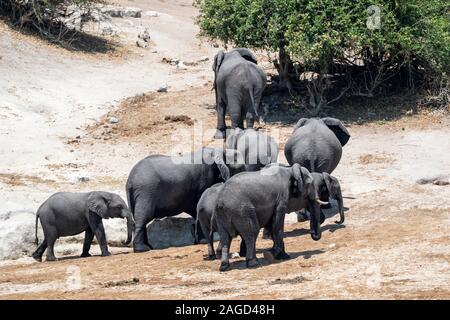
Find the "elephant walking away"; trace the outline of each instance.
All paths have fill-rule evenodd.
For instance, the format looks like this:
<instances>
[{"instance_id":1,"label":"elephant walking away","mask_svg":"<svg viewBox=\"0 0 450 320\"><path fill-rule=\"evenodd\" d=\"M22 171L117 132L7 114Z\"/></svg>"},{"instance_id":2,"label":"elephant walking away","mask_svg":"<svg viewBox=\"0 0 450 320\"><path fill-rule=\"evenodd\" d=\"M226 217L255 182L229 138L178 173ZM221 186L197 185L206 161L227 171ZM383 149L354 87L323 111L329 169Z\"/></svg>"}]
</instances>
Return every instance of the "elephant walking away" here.
<instances>
[{"instance_id":1,"label":"elephant walking away","mask_svg":"<svg viewBox=\"0 0 450 320\"><path fill-rule=\"evenodd\" d=\"M350 134L340 120L332 118L301 118L294 127L293 133L286 143L284 151L287 160L290 165L297 163L306 168L311 172L326 172L331 174L338 164L342 155L342 147L346 145L350 137Z\"/></svg>"},{"instance_id":2,"label":"elephant walking away","mask_svg":"<svg viewBox=\"0 0 450 320\"><path fill-rule=\"evenodd\" d=\"M255 120L258 120L259 116L258 110L262 95L267 83L267 77L263 70L257 64L257 60L254 54L249 50L245 48L237 48L228 52L220 51L216 54L212 68L215 74L214 85L216 100L217 122L217 131L215 137L217 139L225 138L226 132L225 115L227 111L230 115L232 128L244 128L244 119L246 120L247 128L253 128Z\"/></svg>"},{"instance_id":3,"label":"elephant walking away","mask_svg":"<svg viewBox=\"0 0 450 320\"><path fill-rule=\"evenodd\" d=\"M214 241L213 237L214 233L218 231L214 210L215 211L217 200L218 195L223 186L223 183L218 183L205 190L200 199L197 206L197 227L198 225L202 228L203 233L206 237L208 248L208 254L205 260L214 260L221 256L222 247L222 243L220 241L216 251L214 251ZM246 254L246 247L245 243L242 238L241 241L239 256L244 257Z\"/></svg>"},{"instance_id":4,"label":"elephant walking away","mask_svg":"<svg viewBox=\"0 0 450 320\"><path fill-rule=\"evenodd\" d=\"M128 236L125 244L131 243L133 225L135 224L132 215L123 199L118 195L113 193L98 191L84 193L76 193L62 192L56 193L47 199L39 208L36 215L36 244L38 244L37 230L39 218L43 229L44 239L42 243L32 255L35 260L42 261L42 255L47 248L47 254L46 261L53 261L57 260L54 254L54 245L56 240L62 236L70 236L85 232L85 237L81 256L84 257L90 256L89 252L92 241L95 235L98 241L101 251L102 256L109 256L105 232L103 226L102 219L117 218L126 218L127 222Z\"/></svg>"}]
</instances>

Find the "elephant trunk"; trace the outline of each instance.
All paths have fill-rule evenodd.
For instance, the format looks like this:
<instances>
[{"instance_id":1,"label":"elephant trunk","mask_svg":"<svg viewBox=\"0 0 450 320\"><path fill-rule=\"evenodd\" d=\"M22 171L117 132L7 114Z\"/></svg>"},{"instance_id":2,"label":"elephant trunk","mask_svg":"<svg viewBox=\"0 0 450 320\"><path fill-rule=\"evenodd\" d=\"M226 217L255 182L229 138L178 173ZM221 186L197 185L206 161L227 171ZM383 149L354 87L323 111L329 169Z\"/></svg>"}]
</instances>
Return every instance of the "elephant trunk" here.
<instances>
[{"instance_id":1,"label":"elephant trunk","mask_svg":"<svg viewBox=\"0 0 450 320\"><path fill-rule=\"evenodd\" d=\"M336 224L342 224L345 220L345 216L343 208L343 199L341 193L337 198L339 211L340 215L340 219L339 221L335 221Z\"/></svg>"},{"instance_id":2,"label":"elephant trunk","mask_svg":"<svg viewBox=\"0 0 450 320\"><path fill-rule=\"evenodd\" d=\"M319 204L316 202L312 204L313 212L311 212L310 221L311 238L315 241L317 241L321 239L320 218L320 208Z\"/></svg>"},{"instance_id":3,"label":"elephant trunk","mask_svg":"<svg viewBox=\"0 0 450 320\"><path fill-rule=\"evenodd\" d=\"M132 241L132 236L134 231L135 225L134 217L133 216L130 210L128 213L126 217L127 221L127 240L122 244L127 245Z\"/></svg>"}]
</instances>

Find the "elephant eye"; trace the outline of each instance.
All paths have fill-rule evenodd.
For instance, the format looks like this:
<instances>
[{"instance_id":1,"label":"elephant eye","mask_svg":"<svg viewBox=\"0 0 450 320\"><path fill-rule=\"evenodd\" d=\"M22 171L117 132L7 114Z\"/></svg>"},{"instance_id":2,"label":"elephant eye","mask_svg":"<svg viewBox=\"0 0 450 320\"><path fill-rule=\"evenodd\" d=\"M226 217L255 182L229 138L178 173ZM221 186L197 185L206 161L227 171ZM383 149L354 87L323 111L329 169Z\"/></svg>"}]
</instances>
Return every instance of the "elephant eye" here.
<instances>
[{"instance_id":1,"label":"elephant eye","mask_svg":"<svg viewBox=\"0 0 450 320\"><path fill-rule=\"evenodd\" d=\"M124 208L123 207L120 203L116 208L120 210Z\"/></svg>"}]
</instances>

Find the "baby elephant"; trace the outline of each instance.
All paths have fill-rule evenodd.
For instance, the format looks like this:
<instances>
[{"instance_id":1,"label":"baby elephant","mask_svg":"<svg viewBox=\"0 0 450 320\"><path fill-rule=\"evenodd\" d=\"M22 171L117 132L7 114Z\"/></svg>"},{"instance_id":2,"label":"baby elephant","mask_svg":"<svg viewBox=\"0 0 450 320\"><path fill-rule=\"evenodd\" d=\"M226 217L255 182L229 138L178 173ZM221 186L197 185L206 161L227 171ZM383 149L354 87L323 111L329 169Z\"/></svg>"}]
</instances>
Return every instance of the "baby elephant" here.
<instances>
[{"instance_id":1,"label":"baby elephant","mask_svg":"<svg viewBox=\"0 0 450 320\"><path fill-rule=\"evenodd\" d=\"M214 260L221 256L222 247L222 243L220 242L216 252L214 251L214 247L213 234L218 231L217 224L215 220L215 215L214 213L218 195L224 184L222 183L217 183L204 191L197 205L197 221L196 226L200 225L201 229L203 233L206 237L208 248L208 255L204 260ZM246 254L246 248L245 243L242 238L241 242L239 255L244 258Z\"/></svg>"},{"instance_id":2,"label":"baby elephant","mask_svg":"<svg viewBox=\"0 0 450 320\"><path fill-rule=\"evenodd\" d=\"M127 218L128 237L125 244L130 243L134 226L134 222L133 217L127 206L121 197L116 194L107 192L95 191L87 193L75 193L63 192L55 193L42 204L39 208L36 215L36 244L38 244L37 230L38 226L38 219L40 219L44 234L44 239L42 243L32 255L35 260L42 261L42 255L47 248L47 256L46 261L53 261L57 260L54 254L54 245L56 240L61 236L70 236L78 234L85 231L85 237L81 257L85 257L90 256L89 251L94 235L96 236L102 252L102 256L109 256L104 228L103 226L102 219L115 218Z\"/></svg>"}]
</instances>

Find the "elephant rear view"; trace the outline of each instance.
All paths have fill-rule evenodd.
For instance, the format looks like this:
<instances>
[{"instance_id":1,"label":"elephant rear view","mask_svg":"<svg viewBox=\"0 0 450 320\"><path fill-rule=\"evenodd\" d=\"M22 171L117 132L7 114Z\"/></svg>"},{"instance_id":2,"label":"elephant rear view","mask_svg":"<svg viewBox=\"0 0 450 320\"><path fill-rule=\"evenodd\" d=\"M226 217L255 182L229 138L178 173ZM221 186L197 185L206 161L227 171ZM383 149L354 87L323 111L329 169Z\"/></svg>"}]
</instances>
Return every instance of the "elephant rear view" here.
<instances>
[{"instance_id":1,"label":"elephant rear view","mask_svg":"<svg viewBox=\"0 0 450 320\"><path fill-rule=\"evenodd\" d=\"M286 159L290 165L297 163L306 168L311 172L323 172L332 173L337 166L342 156L342 147L349 141L350 134L340 120L333 118L302 118L297 123L294 128L292 135L288 140L284 148Z\"/></svg>"},{"instance_id":2,"label":"elephant rear view","mask_svg":"<svg viewBox=\"0 0 450 320\"><path fill-rule=\"evenodd\" d=\"M216 54L212 68L215 74L214 86L216 97L217 123L217 130L215 138L219 139L225 137L225 129L226 131L225 119L226 109L230 115L232 128L244 128L243 121L245 116L247 128L253 128L254 122L259 117L258 112L260 101L267 82L267 77L263 70L258 66L256 57L247 48L238 48L227 52L221 51Z\"/></svg>"}]
</instances>

